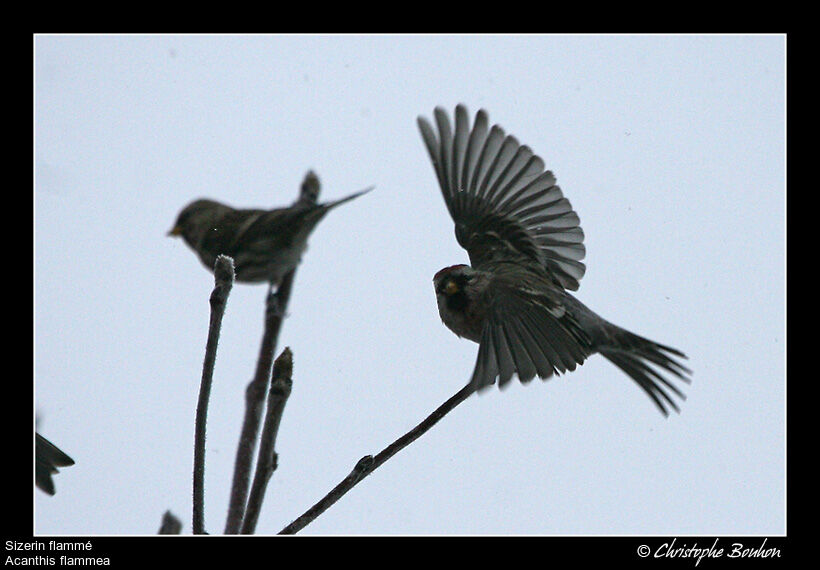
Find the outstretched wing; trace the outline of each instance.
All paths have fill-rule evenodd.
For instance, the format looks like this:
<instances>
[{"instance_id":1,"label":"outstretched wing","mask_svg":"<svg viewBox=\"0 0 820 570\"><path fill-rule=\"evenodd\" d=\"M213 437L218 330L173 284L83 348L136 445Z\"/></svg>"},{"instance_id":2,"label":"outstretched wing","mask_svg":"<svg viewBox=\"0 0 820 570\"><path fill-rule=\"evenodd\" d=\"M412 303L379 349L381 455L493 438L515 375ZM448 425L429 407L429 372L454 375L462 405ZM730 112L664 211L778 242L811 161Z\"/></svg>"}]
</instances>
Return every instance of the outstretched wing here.
<instances>
[{"instance_id":1,"label":"outstretched wing","mask_svg":"<svg viewBox=\"0 0 820 570\"><path fill-rule=\"evenodd\" d=\"M55 495L55 487L52 479L52 475L58 473L58 467L64 467L74 465L74 460L68 456L48 440L36 432L35 457L35 484L42 490L50 495Z\"/></svg>"},{"instance_id":2,"label":"outstretched wing","mask_svg":"<svg viewBox=\"0 0 820 570\"><path fill-rule=\"evenodd\" d=\"M573 370L591 354L589 337L563 305L549 297L540 295L528 295L523 297L511 289L497 295L489 309L480 340L477 360L470 384L480 389L493 383L498 377L499 386L504 387L515 373L523 383L532 380L536 375L545 380L554 374Z\"/></svg>"},{"instance_id":3,"label":"outstretched wing","mask_svg":"<svg viewBox=\"0 0 820 570\"><path fill-rule=\"evenodd\" d=\"M457 240L468 252L472 266L478 268L493 260L522 257L540 264L566 289L577 290L586 267L580 261L584 256L583 234L578 216L560 190L552 173L546 170L543 160L497 125L488 128L488 115L483 109L478 112L471 129L467 108L459 104L455 111L455 130L453 130L446 112L438 106L434 113L438 134L424 117L418 117L418 125L434 166L447 207L454 221Z\"/></svg>"}]
</instances>

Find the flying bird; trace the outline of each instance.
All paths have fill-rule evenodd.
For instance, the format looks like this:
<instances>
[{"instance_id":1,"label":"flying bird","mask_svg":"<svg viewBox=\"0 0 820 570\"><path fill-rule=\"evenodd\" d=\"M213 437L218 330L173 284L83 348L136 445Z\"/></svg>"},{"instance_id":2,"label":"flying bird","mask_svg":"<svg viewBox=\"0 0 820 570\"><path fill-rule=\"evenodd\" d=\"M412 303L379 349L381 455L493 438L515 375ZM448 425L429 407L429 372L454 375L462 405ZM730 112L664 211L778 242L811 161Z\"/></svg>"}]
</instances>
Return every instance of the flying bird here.
<instances>
[{"instance_id":1,"label":"flying bird","mask_svg":"<svg viewBox=\"0 0 820 570\"><path fill-rule=\"evenodd\" d=\"M487 111L479 110L472 125L465 105L457 105L453 127L445 110L438 106L434 111L435 126L421 115L417 122L431 159L447 207L454 222L457 242L468 251L471 265L458 264L441 269L433 278L439 313L444 324L457 335L479 343L477 359L469 384L479 391L498 381L499 388L507 385L515 374L524 384L537 376L543 379L572 370L598 352L632 378L666 416L670 408L679 411L675 398L686 399L673 380L688 382L691 371L678 360L687 358L681 351L637 335L606 321L568 292L577 290L585 271L583 235L579 219L541 158L498 125L490 126Z\"/></svg>"},{"instance_id":2,"label":"flying bird","mask_svg":"<svg viewBox=\"0 0 820 570\"><path fill-rule=\"evenodd\" d=\"M74 464L74 460L67 455L45 438L36 432L35 451L35 482L36 486L48 494L55 495L55 487L51 476L59 472L58 467L66 467Z\"/></svg>"}]
</instances>

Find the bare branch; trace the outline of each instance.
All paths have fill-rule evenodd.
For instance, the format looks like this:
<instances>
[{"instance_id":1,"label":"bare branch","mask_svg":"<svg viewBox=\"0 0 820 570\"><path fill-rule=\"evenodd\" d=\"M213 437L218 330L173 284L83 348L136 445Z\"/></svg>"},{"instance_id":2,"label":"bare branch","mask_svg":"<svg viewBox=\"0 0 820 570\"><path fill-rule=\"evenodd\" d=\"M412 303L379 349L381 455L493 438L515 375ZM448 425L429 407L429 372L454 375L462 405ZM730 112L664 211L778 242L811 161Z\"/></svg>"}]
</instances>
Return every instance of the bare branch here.
<instances>
[{"instance_id":1,"label":"bare branch","mask_svg":"<svg viewBox=\"0 0 820 570\"><path fill-rule=\"evenodd\" d=\"M234 266L233 259L227 256L221 255L216 258L214 269L215 286L210 297L211 314L196 415L195 426L195 438L193 484L193 534L204 534L204 467L207 412L217 348L226 303L234 281Z\"/></svg>"},{"instance_id":2,"label":"bare branch","mask_svg":"<svg viewBox=\"0 0 820 570\"><path fill-rule=\"evenodd\" d=\"M241 530L241 534L253 534L255 529L268 481L277 467L278 463L278 456L275 450L275 442L285 405L292 389L292 374L293 364L291 351L287 346L274 363L271 385L269 390L265 422L263 427L255 474Z\"/></svg>"},{"instance_id":3,"label":"bare branch","mask_svg":"<svg viewBox=\"0 0 820 570\"><path fill-rule=\"evenodd\" d=\"M161 526L157 534L180 534L182 527L182 522L174 515L170 511L166 511L163 515Z\"/></svg>"},{"instance_id":4,"label":"bare branch","mask_svg":"<svg viewBox=\"0 0 820 570\"><path fill-rule=\"evenodd\" d=\"M241 527L247 501L250 480L252 459L256 447L264 403L271 371L274 353L296 271L295 269L286 275L275 293L269 292L266 303L265 326L254 379L247 385L245 399L245 414L236 457L230 502L225 530L225 534L237 534Z\"/></svg>"},{"instance_id":5,"label":"bare branch","mask_svg":"<svg viewBox=\"0 0 820 570\"><path fill-rule=\"evenodd\" d=\"M294 269L285 275L274 293L271 285L266 302L265 326L254 378L248 385L246 391L246 410L236 458L229 509L224 534L236 534L240 531L247 504L252 458L256 446L264 401L279 333L286 311L296 271ZM318 177L311 171L305 176L300 189L300 200L316 200L320 189Z\"/></svg>"},{"instance_id":6,"label":"bare branch","mask_svg":"<svg viewBox=\"0 0 820 570\"><path fill-rule=\"evenodd\" d=\"M306 526L331 506L358 483L402 449L417 439L431 428L448 413L474 392L475 388L468 384L440 406L432 413L414 428L399 438L379 453L375 457L368 455L359 460L351 472L324 497L306 512L283 529L279 534L294 534Z\"/></svg>"}]
</instances>

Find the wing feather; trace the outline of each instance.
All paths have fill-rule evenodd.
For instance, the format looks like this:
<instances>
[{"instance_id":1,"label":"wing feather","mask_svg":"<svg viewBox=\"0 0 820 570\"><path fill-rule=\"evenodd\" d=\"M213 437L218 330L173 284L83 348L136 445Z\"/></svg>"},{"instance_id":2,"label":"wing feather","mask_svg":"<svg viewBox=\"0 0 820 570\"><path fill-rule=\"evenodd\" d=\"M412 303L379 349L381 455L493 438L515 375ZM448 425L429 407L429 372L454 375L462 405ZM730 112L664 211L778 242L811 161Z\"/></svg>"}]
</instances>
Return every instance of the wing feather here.
<instances>
[{"instance_id":1,"label":"wing feather","mask_svg":"<svg viewBox=\"0 0 820 570\"><path fill-rule=\"evenodd\" d=\"M494 162L496 156L500 148L504 141L504 131L497 125L494 124L484 142L479 159L472 177L469 191L471 195L480 196L480 190L491 166ZM483 115L488 119L486 113Z\"/></svg>"},{"instance_id":2,"label":"wing feather","mask_svg":"<svg viewBox=\"0 0 820 570\"><path fill-rule=\"evenodd\" d=\"M449 120L447 116L441 108L435 110L435 118L439 133L439 140L440 144L439 151L439 159L442 165L443 175L446 185L446 195L451 202L454 197L455 186L453 183L453 173L454 167L452 157L453 138Z\"/></svg>"},{"instance_id":3,"label":"wing feather","mask_svg":"<svg viewBox=\"0 0 820 570\"><path fill-rule=\"evenodd\" d=\"M484 149L487 138L488 130L488 117L485 111L479 111L476 116L475 123L469 137L468 146L466 152L467 156L464 167L462 178L463 183L467 192L473 192L477 181L476 173L479 169L480 165L480 158ZM466 110L462 107L467 117L467 124L463 127L469 130L469 118L466 114Z\"/></svg>"},{"instance_id":4,"label":"wing feather","mask_svg":"<svg viewBox=\"0 0 820 570\"><path fill-rule=\"evenodd\" d=\"M505 337L504 328L501 324L496 322L491 325L492 329L492 335L498 367L499 386L505 386L516 372L516 368L510 347Z\"/></svg>"},{"instance_id":5,"label":"wing feather","mask_svg":"<svg viewBox=\"0 0 820 570\"><path fill-rule=\"evenodd\" d=\"M498 374L498 365L496 359L496 353L490 327L485 326L482 332L476 364L469 384L480 390L494 383L495 379Z\"/></svg>"},{"instance_id":6,"label":"wing feather","mask_svg":"<svg viewBox=\"0 0 820 570\"><path fill-rule=\"evenodd\" d=\"M493 198L497 189L496 183L500 181L511 164L519 149L519 143L515 137L508 135L504 140L487 173L482 183L482 187L479 191L479 196L484 198L487 202L492 203Z\"/></svg>"},{"instance_id":7,"label":"wing feather","mask_svg":"<svg viewBox=\"0 0 820 570\"><path fill-rule=\"evenodd\" d=\"M500 387L505 387L516 374L522 382L528 382L535 377L548 378L554 374L574 370L591 352L588 337L570 315L557 306L552 307L507 291L497 297L490 308L479 343L479 350L471 383L478 388L494 383L497 378Z\"/></svg>"},{"instance_id":8,"label":"wing feather","mask_svg":"<svg viewBox=\"0 0 820 570\"><path fill-rule=\"evenodd\" d=\"M565 289L576 290L586 268L581 261L585 257L584 235L577 215L557 185L553 173L545 170L544 161L497 124L490 127L487 112L480 109L471 128L469 115L465 106L459 104L455 110L454 128L446 111L438 106L434 111L435 128L425 117L418 117L420 132L433 164L445 202L455 223L457 240L468 251L472 265L477 268L494 261L521 258L541 265Z\"/></svg>"},{"instance_id":9,"label":"wing feather","mask_svg":"<svg viewBox=\"0 0 820 570\"><path fill-rule=\"evenodd\" d=\"M515 367L515 371L522 382L528 382L535 376L536 372L535 365L527 351L523 341L518 334L518 330L513 321L500 328L504 333L507 346L512 356Z\"/></svg>"},{"instance_id":10,"label":"wing feather","mask_svg":"<svg viewBox=\"0 0 820 570\"><path fill-rule=\"evenodd\" d=\"M418 125L424 142L430 156L431 161L433 164L440 187L444 193L445 201L449 210L451 207L450 201L448 195L448 183L443 171L443 166L438 152L439 146L438 139L431 125L424 119L419 116ZM453 213L451 209L451 216Z\"/></svg>"}]
</instances>

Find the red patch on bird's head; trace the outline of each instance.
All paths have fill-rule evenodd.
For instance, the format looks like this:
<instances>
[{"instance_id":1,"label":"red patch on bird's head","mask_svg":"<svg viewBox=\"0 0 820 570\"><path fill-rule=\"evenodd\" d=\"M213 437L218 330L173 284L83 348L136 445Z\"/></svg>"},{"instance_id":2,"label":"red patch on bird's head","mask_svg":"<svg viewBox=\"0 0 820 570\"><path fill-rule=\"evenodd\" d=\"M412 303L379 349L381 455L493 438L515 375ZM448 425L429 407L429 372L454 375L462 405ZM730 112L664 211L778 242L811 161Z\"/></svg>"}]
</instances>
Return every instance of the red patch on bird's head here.
<instances>
[{"instance_id":1,"label":"red patch on bird's head","mask_svg":"<svg viewBox=\"0 0 820 570\"><path fill-rule=\"evenodd\" d=\"M438 271L434 276L434 281L438 280L439 278L453 270L458 268L467 267L467 264L457 264L450 266L446 267Z\"/></svg>"}]
</instances>

